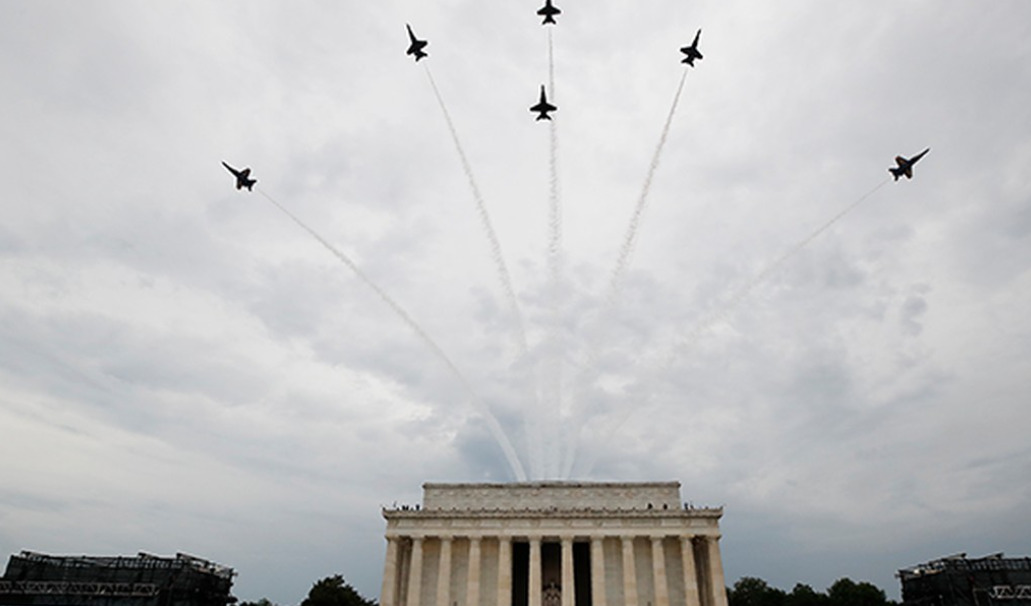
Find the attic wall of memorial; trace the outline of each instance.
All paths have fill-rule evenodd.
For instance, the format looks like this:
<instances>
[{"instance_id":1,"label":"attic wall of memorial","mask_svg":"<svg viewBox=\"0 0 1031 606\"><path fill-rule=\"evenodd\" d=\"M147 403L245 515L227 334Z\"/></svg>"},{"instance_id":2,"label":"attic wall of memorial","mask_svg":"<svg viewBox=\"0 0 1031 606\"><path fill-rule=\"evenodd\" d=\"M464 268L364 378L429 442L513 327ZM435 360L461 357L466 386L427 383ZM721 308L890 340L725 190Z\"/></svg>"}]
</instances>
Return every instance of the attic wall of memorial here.
<instances>
[{"instance_id":1,"label":"attic wall of memorial","mask_svg":"<svg viewBox=\"0 0 1031 606\"><path fill-rule=\"evenodd\" d=\"M502 510L517 511L523 509L543 510L553 508L563 510L603 509L614 510L646 509L650 506L656 509L679 509L682 505L679 501L679 482L631 483L606 483L540 482L536 483L502 484L424 484L423 507L428 510Z\"/></svg>"}]
</instances>

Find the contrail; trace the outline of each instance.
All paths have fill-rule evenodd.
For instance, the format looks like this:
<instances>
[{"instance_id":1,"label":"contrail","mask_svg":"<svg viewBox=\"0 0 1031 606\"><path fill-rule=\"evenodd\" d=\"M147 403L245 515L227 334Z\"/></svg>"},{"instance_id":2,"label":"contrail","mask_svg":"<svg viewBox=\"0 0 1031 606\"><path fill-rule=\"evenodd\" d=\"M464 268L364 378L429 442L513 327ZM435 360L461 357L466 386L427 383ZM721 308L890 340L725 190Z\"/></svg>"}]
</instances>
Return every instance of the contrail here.
<instances>
[{"instance_id":1,"label":"contrail","mask_svg":"<svg viewBox=\"0 0 1031 606\"><path fill-rule=\"evenodd\" d=\"M439 90L427 65L425 69L432 88L443 114L457 151L475 202L479 218L489 241L491 256L494 262L513 315L516 321L517 341L522 356L526 355L528 348L525 326L521 311L512 284L509 272L505 263L500 244L492 225L481 193L474 177L471 167L461 144L455 127Z\"/></svg>"},{"instance_id":2,"label":"contrail","mask_svg":"<svg viewBox=\"0 0 1031 606\"><path fill-rule=\"evenodd\" d=\"M688 70L685 66L653 156L641 191L629 224L615 265L610 278L608 289L604 298L604 304L599 316L599 324L603 326L616 303L636 240L641 220L645 211L654 175L659 165L661 157L685 83ZM573 398L572 423L576 426L581 426L585 403L579 398ZM564 465L563 474L567 477L571 473L577 450L575 443L570 449ZM596 369L596 347L591 346L588 350L584 369Z\"/></svg>"},{"instance_id":3,"label":"contrail","mask_svg":"<svg viewBox=\"0 0 1031 606\"><path fill-rule=\"evenodd\" d=\"M549 86L553 91L554 87L554 62L553 43L552 28L547 28L548 36L548 49L549 71Z\"/></svg>"},{"instance_id":4,"label":"contrail","mask_svg":"<svg viewBox=\"0 0 1031 606\"><path fill-rule=\"evenodd\" d=\"M460 160L476 205L477 213L489 243L491 258L501 281L503 290L516 323L516 343L520 357L526 359L529 350L524 319L512 283L509 271L505 262L500 243L494 230L482 195L480 191L470 164L462 146L455 126L438 87L427 64L425 70L436 99L442 112ZM539 433L538 427L533 433ZM538 397L535 391L534 398ZM530 451L529 456L534 457Z\"/></svg>"},{"instance_id":5,"label":"contrail","mask_svg":"<svg viewBox=\"0 0 1031 606\"><path fill-rule=\"evenodd\" d=\"M756 287L809 244L889 182L887 178L819 227L808 236L791 247L734 293L717 311L698 323L683 338L678 338L665 357L664 361L655 368L652 377L663 376L672 366L681 351L694 343L701 334L718 322L725 319ZM653 396L649 395L639 404L632 407L607 433L603 443L607 443L618 429L636 412L646 409ZM596 462L597 456L593 456L586 468L585 473L589 473Z\"/></svg>"},{"instance_id":6,"label":"contrail","mask_svg":"<svg viewBox=\"0 0 1031 606\"><path fill-rule=\"evenodd\" d=\"M549 173L548 236L547 261L549 272L548 298L551 329L548 336L547 365L544 375L548 385L541 400L545 407L537 413L538 418L547 419L545 426L550 428L551 434L547 442L549 452L546 467L546 479L555 479L561 465L560 445L562 441L562 357L556 332L559 328L560 315L559 308L563 245L562 212L558 163L558 133L557 120L550 120L549 125ZM548 52L548 70L549 86L552 98L556 98L555 83L555 67L552 28L547 28Z\"/></svg>"},{"instance_id":7,"label":"contrail","mask_svg":"<svg viewBox=\"0 0 1031 606\"><path fill-rule=\"evenodd\" d=\"M436 343L414 320L409 314L366 275L360 269L352 260L325 240L316 232L260 188L258 192L347 266L395 312L416 334L430 350L440 358L454 374L467 392L474 406L487 422L488 427L500 446L515 476L521 481L526 481L525 471L512 445L495 417L479 398L464 375Z\"/></svg>"},{"instance_id":8,"label":"contrail","mask_svg":"<svg viewBox=\"0 0 1031 606\"><path fill-rule=\"evenodd\" d=\"M549 242L548 247L549 263L552 279L557 283L561 269L560 262L562 247L562 214L558 170L558 141L556 120L551 120L550 125L550 160L549 164L550 176L549 215ZM549 85L553 99L555 95L554 60L552 38L552 29L548 28Z\"/></svg>"},{"instance_id":9,"label":"contrail","mask_svg":"<svg viewBox=\"0 0 1031 606\"><path fill-rule=\"evenodd\" d=\"M690 344L705 330L724 318L751 293L756 286L776 271L786 262L846 215L857 207L890 181L886 179L863 195L858 199L818 228L811 234L793 246L754 277L730 297L726 303L706 320L698 324L685 338L680 340L675 347L679 348ZM663 367L667 368L672 364L673 358ZM671 357L675 355L675 350L670 353Z\"/></svg>"},{"instance_id":10,"label":"contrail","mask_svg":"<svg viewBox=\"0 0 1031 606\"><path fill-rule=\"evenodd\" d=\"M640 222L646 207L653 177L658 167L663 149L667 139L671 124L679 102L688 71L686 66L676 92L648 171L644 184L627 229L617 261L612 273L608 293L606 299L610 306L614 301L621 287L621 283L629 262L629 258L635 245Z\"/></svg>"}]
</instances>

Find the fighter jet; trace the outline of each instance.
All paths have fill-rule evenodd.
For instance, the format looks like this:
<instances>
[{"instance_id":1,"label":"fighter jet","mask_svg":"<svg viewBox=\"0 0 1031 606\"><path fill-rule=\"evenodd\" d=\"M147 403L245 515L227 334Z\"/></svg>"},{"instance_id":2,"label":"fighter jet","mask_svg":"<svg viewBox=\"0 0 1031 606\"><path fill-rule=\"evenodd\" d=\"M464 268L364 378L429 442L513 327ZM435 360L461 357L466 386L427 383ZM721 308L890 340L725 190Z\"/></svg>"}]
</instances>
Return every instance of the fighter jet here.
<instances>
[{"instance_id":1,"label":"fighter jet","mask_svg":"<svg viewBox=\"0 0 1031 606\"><path fill-rule=\"evenodd\" d=\"M895 160L898 166L889 168L889 172L894 176L894 180L897 182L900 177L904 175L907 179L911 179L913 175L912 170L913 165L917 163L923 156L929 152L929 147L911 159L907 159L901 156L897 156Z\"/></svg>"},{"instance_id":2,"label":"fighter jet","mask_svg":"<svg viewBox=\"0 0 1031 606\"><path fill-rule=\"evenodd\" d=\"M701 32L701 29L699 29L694 39L693 43L689 46L682 47L679 51L686 55L682 62L694 67L694 61L702 59L703 55L699 52L697 47L698 45Z\"/></svg>"},{"instance_id":3,"label":"fighter jet","mask_svg":"<svg viewBox=\"0 0 1031 606\"><path fill-rule=\"evenodd\" d=\"M422 50L428 43L428 41L417 39L414 34L409 24L406 24L408 35L410 39L410 45L405 53L409 55L414 55L416 62L429 55Z\"/></svg>"},{"instance_id":4,"label":"fighter jet","mask_svg":"<svg viewBox=\"0 0 1031 606\"><path fill-rule=\"evenodd\" d=\"M548 112L555 111L559 108L547 102L544 84L541 87L540 102L530 108L530 111L535 112L540 112L536 119L537 121L544 119L551 120L551 118L548 114Z\"/></svg>"},{"instance_id":5,"label":"fighter jet","mask_svg":"<svg viewBox=\"0 0 1031 606\"><path fill-rule=\"evenodd\" d=\"M561 10L552 5L552 0L545 0L545 6L538 10L536 14L543 16L544 18L542 25L551 24L557 24L553 17L556 15L561 14Z\"/></svg>"},{"instance_id":6,"label":"fighter jet","mask_svg":"<svg viewBox=\"0 0 1031 606\"><path fill-rule=\"evenodd\" d=\"M240 170L235 169L223 161L222 164L228 170L236 177L236 188L239 190L246 186L249 192L257 181L258 180L249 178L250 176L251 169L247 168Z\"/></svg>"}]
</instances>

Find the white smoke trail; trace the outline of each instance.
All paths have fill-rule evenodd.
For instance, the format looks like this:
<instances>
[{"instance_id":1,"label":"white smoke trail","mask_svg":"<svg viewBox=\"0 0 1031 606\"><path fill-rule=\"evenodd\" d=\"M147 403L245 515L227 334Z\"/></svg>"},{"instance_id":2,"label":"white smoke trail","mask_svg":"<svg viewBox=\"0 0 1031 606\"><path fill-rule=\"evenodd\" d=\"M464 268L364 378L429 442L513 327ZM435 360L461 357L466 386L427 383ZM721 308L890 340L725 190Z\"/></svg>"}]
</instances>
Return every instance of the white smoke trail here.
<instances>
[{"instance_id":1,"label":"white smoke trail","mask_svg":"<svg viewBox=\"0 0 1031 606\"><path fill-rule=\"evenodd\" d=\"M436 343L414 320L409 314L366 275L360 269L350 258L329 243L311 228L260 188L258 192L347 266L397 314L434 354L439 357L458 379L468 394L473 405L486 421L489 429L499 444L512 471L519 481L526 481L526 473L512 445L495 416L490 411L475 392L464 375Z\"/></svg>"},{"instance_id":2,"label":"white smoke trail","mask_svg":"<svg viewBox=\"0 0 1031 606\"><path fill-rule=\"evenodd\" d=\"M548 51L549 73L549 89L554 91L554 61L552 28L547 28Z\"/></svg>"},{"instance_id":3,"label":"white smoke trail","mask_svg":"<svg viewBox=\"0 0 1031 606\"><path fill-rule=\"evenodd\" d=\"M545 472L545 479L556 479L562 466L560 449L563 442L562 403L562 356L558 334L560 319L559 308L562 268L563 235L562 224L562 212L558 163L558 132L557 119L549 120L549 170L548 239L547 258L549 274L549 317L551 328L549 333L545 368L543 372L546 383L542 400L543 408L535 415L543 421L543 426L549 430L550 434L547 440L548 454ZM547 28L549 88L553 99L556 98L555 83L555 67L552 28Z\"/></svg>"},{"instance_id":4,"label":"white smoke trail","mask_svg":"<svg viewBox=\"0 0 1031 606\"><path fill-rule=\"evenodd\" d=\"M688 68L685 66L647 172L646 177L626 231L616 262L611 274L608 289L604 298L604 304L599 316L598 325L604 327L622 289L622 282L629 264L631 254L636 243L637 235L647 204L654 175L658 168L662 154L685 84ZM572 424L574 428L582 428L586 404L581 397L573 397ZM568 441L569 454L565 457L563 477L568 478L571 473L577 453L578 439ZM596 346L591 346L588 350L584 368L592 372L597 366L597 355Z\"/></svg>"},{"instance_id":5,"label":"white smoke trail","mask_svg":"<svg viewBox=\"0 0 1031 606\"><path fill-rule=\"evenodd\" d=\"M500 243L494 230L482 196L450 115L442 96L427 65L425 70L434 93L445 119L458 154L476 205L478 215L489 242L491 257L494 262L513 315L516 321L517 341L521 356L525 356L528 349L525 324L503 255Z\"/></svg>"},{"instance_id":6,"label":"white smoke trail","mask_svg":"<svg viewBox=\"0 0 1031 606\"><path fill-rule=\"evenodd\" d=\"M493 228L484 200L448 109L428 65L424 65L433 92L444 117L458 155L476 206L477 213L489 244L491 258L494 264L516 325L516 342L519 357L526 360L528 353L528 344L524 319L512 283L509 271L505 262L500 243ZM539 429L524 430L531 467L540 467L533 459L535 448L531 447L532 442L539 433ZM534 397L539 406L539 396L534 390ZM529 371L536 373L536 368ZM538 384L535 379L532 384Z\"/></svg>"},{"instance_id":7,"label":"white smoke trail","mask_svg":"<svg viewBox=\"0 0 1031 606\"><path fill-rule=\"evenodd\" d=\"M557 285L561 273L562 232L562 212L558 171L558 141L556 120L551 120L550 125L550 142L549 169L550 173L549 210L549 242L548 246L549 266L552 282ZM555 95L554 57L552 39L552 28L548 28L549 88L554 99Z\"/></svg>"},{"instance_id":8,"label":"white smoke trail","mask_svg":"<svg viewBox=\"0 0 1031 606\"><path fill-rule=\"evenodd\" d=\"M700 323L684 338L679 340L674 350L670 352L671 359L662 367L667 368L672 365L676 349L692 343L702 332L721 320L725 319L733 309L745 299L756 286L781 267L784 263L797 254L810 243L889 182L887 178L822 225L806 238L797 243L755 276L735 293L713 314L705 321Z\"/></svg>"},{"instance_id":9,"label":"white smoke trail","mask_svg":"<svg viewBox=\"0 0 1031 606\"><path fill-rule=\"evenodd\" d=\"M629 263L629 259L635 245L639 226L645 210L654 174L658 168L662 152L666 142L672 121L678 105L687 75L687 68L685 68L651 162L644 184L627 229L619 255L611 276L608 294L606 298L610 306L614 301L621 287L622 280Z\"/></svg>"},{"instance_id":10,"label":"white smoke trail","mask_svg":"<svg viewBox=\"0 0 1031 606\"><path fill-rule=\"evenodd\" d=\"M698 323L684 336L677 339L661 363L653 369L651 381L656 381L670 370L678 357L686 348L694 343L702 333L718 322L726 319L729 315L756 287L809 244L889 182L887 178L816 229L810 235L798 242L742 286L723 304L713 313ZM619 428L635 414L647 408L654 395L654 389L646 388L644 392L649 394L645 399L630 408L605 434L605 438L602 443L608 443ZM596 454L585 467L588 474L598 459ZM643 381L646 386L650 381Z\"/></svg>"}]
</instances>

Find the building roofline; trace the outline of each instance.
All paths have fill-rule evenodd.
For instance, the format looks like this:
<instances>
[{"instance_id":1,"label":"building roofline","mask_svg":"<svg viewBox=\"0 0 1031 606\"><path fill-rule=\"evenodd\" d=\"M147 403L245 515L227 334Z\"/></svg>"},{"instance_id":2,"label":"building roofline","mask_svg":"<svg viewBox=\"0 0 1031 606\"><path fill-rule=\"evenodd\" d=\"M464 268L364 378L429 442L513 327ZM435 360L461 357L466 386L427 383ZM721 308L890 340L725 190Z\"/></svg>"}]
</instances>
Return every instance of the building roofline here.
<instances>
[{"instance_id":1,"label":"building roofline","mask_svg":"<svg viewBox=\"0 0 1031 606\"><path fill-rule=\"evenodd\" d=\"M675 487L679 490L681 486L680 481L649 481L639 482L617 481L612 482L606 481L566 481L551 480L547 481L478 483L472 482L449 483L445 482L425 482L422 486L424 490L428 488L496 488L503 489L543 487L541 488L562 487L572 488L581 487Z\"/></svg>"},{"instance_id":2,"label":"building roofline","mask_svg":"<svg viewBox=\"0 0 1031 606\"><path fill-rule=\"evenodd\" d=\"M493 508L487 509L405 509L384 507L381 512L385 520L415 518L421 519L446 518L581 518L586 514L593 518L632 518L661 519L722 518L723 507L709 507L678 509L643 508L623 509L572 508L508 509Z\"/></svg>"}]
</instances>

